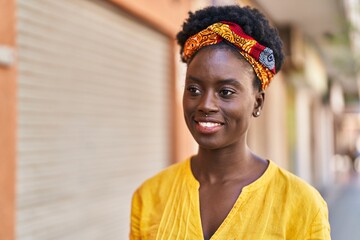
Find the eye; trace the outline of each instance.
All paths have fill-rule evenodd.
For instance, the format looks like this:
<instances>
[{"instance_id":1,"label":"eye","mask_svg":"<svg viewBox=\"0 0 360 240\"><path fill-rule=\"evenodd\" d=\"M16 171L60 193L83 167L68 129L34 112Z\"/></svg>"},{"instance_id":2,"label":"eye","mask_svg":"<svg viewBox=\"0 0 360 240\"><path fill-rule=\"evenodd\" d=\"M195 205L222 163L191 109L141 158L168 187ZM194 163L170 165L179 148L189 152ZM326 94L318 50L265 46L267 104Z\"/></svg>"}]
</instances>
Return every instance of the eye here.
<instances>
[{"instance_id":1,"label":"eye","mask_svg":"<svg viewBox=\"0 0 360 240\"><path fill-rule=\"evenodd\" d=\"M195 86L189 86L188 88L187 86L187 91L190 92L191 95L193 96L197 96L201 94L201 92L199 88Z\"/></svg>"},{"instance_id":2,"label":"eye","mask_svg":"<svg viewBox=\"0 0 360 240\"><path fill-rule=\"evenodd\" d=\"M224 90L220 90L219 95L220 93L220 96L224 97L228 97L235 93L235 91L234 90L226 89L222 89Z\"/></svg>"}]
</instances>

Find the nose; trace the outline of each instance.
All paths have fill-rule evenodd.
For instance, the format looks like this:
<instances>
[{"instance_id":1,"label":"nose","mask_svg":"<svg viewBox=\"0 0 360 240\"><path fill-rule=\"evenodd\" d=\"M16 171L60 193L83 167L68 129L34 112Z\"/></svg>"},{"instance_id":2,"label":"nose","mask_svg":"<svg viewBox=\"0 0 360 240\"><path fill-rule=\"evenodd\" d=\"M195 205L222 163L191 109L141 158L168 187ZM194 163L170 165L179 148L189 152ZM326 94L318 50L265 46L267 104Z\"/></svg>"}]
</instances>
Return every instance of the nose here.
<instances>
[{"instance_id":1,"label":"nose","mask_svg":"<svg viewBox=\"0 0 360 240\"><path fill-rule=\"evenodd\" d=\"M206 114L210 113L214 113L218 111L218 101L216 96L214 92L210 91L208 91L204 93L201 98L198 107L198 111L202 112Z\"/></svg>"}]
</instances>

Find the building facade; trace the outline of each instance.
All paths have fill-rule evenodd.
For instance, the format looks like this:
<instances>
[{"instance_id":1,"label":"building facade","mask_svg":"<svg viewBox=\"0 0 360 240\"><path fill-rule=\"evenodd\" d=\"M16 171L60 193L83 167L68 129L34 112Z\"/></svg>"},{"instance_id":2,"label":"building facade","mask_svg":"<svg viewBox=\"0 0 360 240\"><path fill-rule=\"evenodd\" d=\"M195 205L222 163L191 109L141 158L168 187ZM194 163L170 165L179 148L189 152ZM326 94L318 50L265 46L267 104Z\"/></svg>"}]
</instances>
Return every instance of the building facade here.
<instances>
[{"instance_id":1,"label":"building facade","mask_svg":"<svg viewBox=\"0 0 360 240\"><path fill-rule=\"evenodd\" d=\"M128 234L131 194L143 180L173 162L177 161L176 136L176 118L179 114L175 106L175 44L174 37L187 13L190 1L112 1L90 0L62 1L2 1L1 13L7 21L0 23L1 66L0 149L0 239L126 239Z\"/></svg>"},{"instance_id":2,"label":"building facade","mask_svg":"<svg viewBox=\"0 0 360 240\"><path fill-rule=\"evenodd\" d=\"M76 0L70 1L18 0L0 1L0 14L5 20L0 22L0 239L127 239L129 223L131 194L142 181L172 163L181 161L197 151L197 147L189 133L183 119L181 98L184 84L185 65L180 62L175 36L188 12L209 5L232 4L251 5L263 10L278 28L284 41L287 60L282 71L278 73L266 92L265 107L260 118L255 119L248 134L248 142L251 149L262 157L270 159L319 188L326 186L334 181L334 156L338 142L344 142L336 134L336 119L341 113L341 108L335 115L331 100L335 94L330 80L336 78L329 70L326 59L311 37L298 24L275 20L273 16L281 17L263 1L231 0L159 0L155 1L137 0Z\"/></svg>"}]
</instances>

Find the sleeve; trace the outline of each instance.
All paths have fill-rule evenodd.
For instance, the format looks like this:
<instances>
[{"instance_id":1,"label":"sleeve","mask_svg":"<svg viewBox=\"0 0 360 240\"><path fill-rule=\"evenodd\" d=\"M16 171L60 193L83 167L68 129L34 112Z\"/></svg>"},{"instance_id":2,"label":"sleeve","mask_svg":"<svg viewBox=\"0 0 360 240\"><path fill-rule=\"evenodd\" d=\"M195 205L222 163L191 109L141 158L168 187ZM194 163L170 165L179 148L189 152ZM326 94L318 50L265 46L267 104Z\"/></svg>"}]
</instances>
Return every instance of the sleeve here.
<instances>
[{"instance_id":1,"label":"sleeve","mask_svg":"<svg viewBox=\"0 0 360 240\"><path fill-rule=\"evenodd\" d=\"M131 208L130 228L130 232L129 239L132 240L141 240L141 233L140 229L141 223L141 215L142 203L140 195L138 191L137 191L133 194Z\"/></svg>"},{"instance_id":2,"label":"sleeve","mask_svg":"<svg viewBox=\"0 0 360 240\"><path fill-rule=\"evenodd\" d=\"M310 228L308 234L307 240L329 240L331 239L330 232L330 226L328 218L328 209L326 204L324 200L323 203L320 208L310 226Z\"/></svg>"}]
</instances>

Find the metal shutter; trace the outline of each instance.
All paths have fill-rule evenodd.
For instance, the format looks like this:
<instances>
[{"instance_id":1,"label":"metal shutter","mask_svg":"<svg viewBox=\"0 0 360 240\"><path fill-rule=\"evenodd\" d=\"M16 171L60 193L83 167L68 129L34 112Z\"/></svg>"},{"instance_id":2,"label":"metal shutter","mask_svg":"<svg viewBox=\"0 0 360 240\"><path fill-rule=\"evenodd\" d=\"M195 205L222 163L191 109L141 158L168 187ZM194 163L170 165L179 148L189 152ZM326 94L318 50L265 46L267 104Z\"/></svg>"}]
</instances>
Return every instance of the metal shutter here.
<instances>
[{"instance_id":1,"label":"metal shutter","mask_svg":"<svg viewBox=\"0 0 360 240\"><path fill-rule=\"evenodd\" d=\"M162 34L139 22L106 1L96 0L18 0L18 44L19 48L18 139L17 214L17 239L128 239L131 194L143 180L161 169L169 162L169 102L171 91L169 84L171 52L170 40Z\"/></svg>"}]
</instances>

